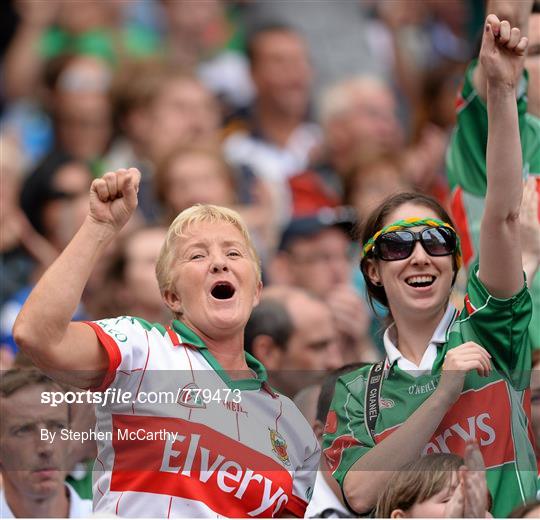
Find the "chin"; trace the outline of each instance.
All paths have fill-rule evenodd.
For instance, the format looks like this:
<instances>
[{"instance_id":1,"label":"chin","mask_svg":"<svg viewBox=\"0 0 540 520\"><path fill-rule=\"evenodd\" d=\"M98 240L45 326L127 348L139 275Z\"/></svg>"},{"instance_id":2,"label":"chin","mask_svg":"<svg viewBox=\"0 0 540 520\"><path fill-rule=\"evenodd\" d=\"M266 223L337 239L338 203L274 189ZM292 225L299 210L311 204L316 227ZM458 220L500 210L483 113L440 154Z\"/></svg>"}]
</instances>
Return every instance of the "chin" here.
<instances>
[{"instance_id":1,"label":"chin","mask_svg":"<svg viewBox=\"0 0 540 520\"><path fill-rule=\"evenodd\" d=\"M63 480L46 479L41 481L35 482L31 485L32 491L32 495L35 497L39 497L46 498L57 493L63 486Z\"/></svg>"}]
</instances>

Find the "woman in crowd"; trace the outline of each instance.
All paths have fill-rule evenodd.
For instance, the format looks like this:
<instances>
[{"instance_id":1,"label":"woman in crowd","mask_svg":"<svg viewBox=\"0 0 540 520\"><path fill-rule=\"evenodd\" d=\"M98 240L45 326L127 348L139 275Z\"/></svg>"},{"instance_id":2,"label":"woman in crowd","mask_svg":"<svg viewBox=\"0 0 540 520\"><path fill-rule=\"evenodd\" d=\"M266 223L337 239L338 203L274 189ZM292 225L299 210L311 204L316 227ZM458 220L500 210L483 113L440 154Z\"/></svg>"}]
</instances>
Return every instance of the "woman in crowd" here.
<instances>
[{"instance_id":1,"label":"woman in crowd","mask_svg":"<svg viewBox=\"0 0 540 520\"><path fill-rule=\"evenodd\" d=\"M383 202L370 216L363 231L363 257L361 266L370 297L388 307L392 323L385 333L384 340L387 357L385 361L342 377L337 384L333 403L326 423L325 454L350 506L357 512L365 513L375 507L377 499L393 471L413 461L423 453L450 452L463 455L466 441L472 437L478 439L486 464L488 485L494 500L492 514L503 516L536 492L534 451L528 437L525 392L529 384L530 352L527 342L527 328L531 314L531 299L524 280L520 250L519 212L522 193L522 167L515 90L527 43L518 29L490 14L486 21L480 58L487 72L489 129L487 155L488 187L481 227L481 249L478 266L470 271L464 308L460 315L448 301L461 261L460 243L449 216L433 199L416 194L399 194Z\"/></svg>"},{"instance_id":2,"label":"woman in crowd","mask_svg":"<svg viewBox=\"0 0 540 520\"><path fill-rule=\"evenodd\" d=\"M33 362L58 380L105 393L108 399L96 405L98 452L94 474L94 511L130 517L186 517L304 515L318 466L319 448L312 430L291 401L269 388L264 367L243 349L244 327L262 289L260 264L243 221L235 211L205 204L187 209L176 218L169 229L157 263L156 272L164 303L176 318L169 327L150 323L137 317L124 317L84 323L69 322L91 272L108 244L115 239L136 208L140 173L132 168L108 173L92 183L88 217L68 246L40 280L21 311L14 328L16 341Z\"/></svg>"}]
</instances>

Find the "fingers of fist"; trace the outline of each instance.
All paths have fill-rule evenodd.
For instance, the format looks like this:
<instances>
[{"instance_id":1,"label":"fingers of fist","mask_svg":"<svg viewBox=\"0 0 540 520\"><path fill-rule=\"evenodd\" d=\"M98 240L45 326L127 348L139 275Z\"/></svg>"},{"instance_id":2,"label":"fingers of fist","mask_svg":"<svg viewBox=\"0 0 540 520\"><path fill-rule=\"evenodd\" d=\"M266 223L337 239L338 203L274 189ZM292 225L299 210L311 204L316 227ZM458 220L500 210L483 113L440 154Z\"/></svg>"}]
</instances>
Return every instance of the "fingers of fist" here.
<instances>
[{"instance_id":1,"label":"fingers of fist","mask_svg":"<svg viewBox=\"0 0 540 520\"><path fill-rule=\"evenodd\" d=\"M486 20L486 32L491 33L492 37L498 44L500 46L504 47L518 55L522 55L525 53L528 43L528 39L521 36L521 30L517 27L511 27L510 23L506 20L500 21L494 14L489 14Z\"/></svg>"},{"instance_id":2,"label":"fingers of fist","mask_svg":"<svg viewBox=\"0 0 540 520\"><path fill-rule=\"evenodd\" d=\"M136 193L138 189L140 178L140 173L134 167L129 169L120 169L114 172L109 172L105 174L100 178L93 181L91 189L96 193L100 201L105 202L112 201L121 197Z\"/></svg>"}]
</instances>

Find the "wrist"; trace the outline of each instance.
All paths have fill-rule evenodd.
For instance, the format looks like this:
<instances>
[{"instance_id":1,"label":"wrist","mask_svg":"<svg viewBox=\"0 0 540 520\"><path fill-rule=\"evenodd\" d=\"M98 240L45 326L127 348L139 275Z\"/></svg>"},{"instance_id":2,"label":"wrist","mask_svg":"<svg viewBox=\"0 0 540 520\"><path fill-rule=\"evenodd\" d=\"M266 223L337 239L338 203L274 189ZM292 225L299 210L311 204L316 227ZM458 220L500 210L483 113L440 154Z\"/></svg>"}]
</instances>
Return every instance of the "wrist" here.
<instances>
[{"instance_id":1,"label":"wrist","mask_svg":"<svg viewBox=\"0 0 540 520\"><path fill-rule=\"evenodd\" d=\"M437 388L433 393L430 399L432 400L434 406L443 410L446 411L453 406L457 399L455 395L454 395L439 384Z\"/></svg>"},{"instance_id":2,"label":"wrist","mask_svg":"<svg viewBox=\"0 0 540 520\"><path fill-rule=\"evenodd\" d=\"M107 223L101 222L92 217L91 215L87 215L83 224L82 228L96 241L100 244L107 244L113 240L117 235L118 233L115 228L111 225Z\"/></svg>"},{"instance_id":3,"label":"wrist","mask_svg":"<svg viewBox=\"0 0 540 520\"><path fill-rule=\"evenodd\" d=\"M487 92L490 97L505 98L509 97L515 99L517 87L519 81L519 77L516 81L511 80L507 80L496 78L491 78L487 77Z\"/></svg>"}]
</instances>

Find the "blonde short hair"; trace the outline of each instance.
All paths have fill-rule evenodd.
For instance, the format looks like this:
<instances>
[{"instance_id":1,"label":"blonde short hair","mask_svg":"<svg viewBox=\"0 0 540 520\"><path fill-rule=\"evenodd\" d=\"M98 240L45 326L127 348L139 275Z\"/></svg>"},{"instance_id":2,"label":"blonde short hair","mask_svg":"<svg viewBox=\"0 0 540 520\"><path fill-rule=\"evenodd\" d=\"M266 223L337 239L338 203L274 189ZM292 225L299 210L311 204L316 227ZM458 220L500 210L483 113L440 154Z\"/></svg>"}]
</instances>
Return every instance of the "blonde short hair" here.
<instances>
[{"instance_id":1,"label":"blonde short hair","mask_svg":"<svg viewBox=\"0 0 540 520\"><path fill-rule=\"evenodd\" d=\"M229 208L207 204L196 204L180 213L175 219L169 227L165 241L161 249L156 266L156 275L161 293L170 288L172 282L170 272L173 260L176 252L175 247L178 239L184 236L187 230L194 225L201 223L229 223L239 230L243 237L254 265L258 281L261 281L261 265L259 257L249 234L248 229L241 216L235 211Z\"/></svg>"}]
</instances>

